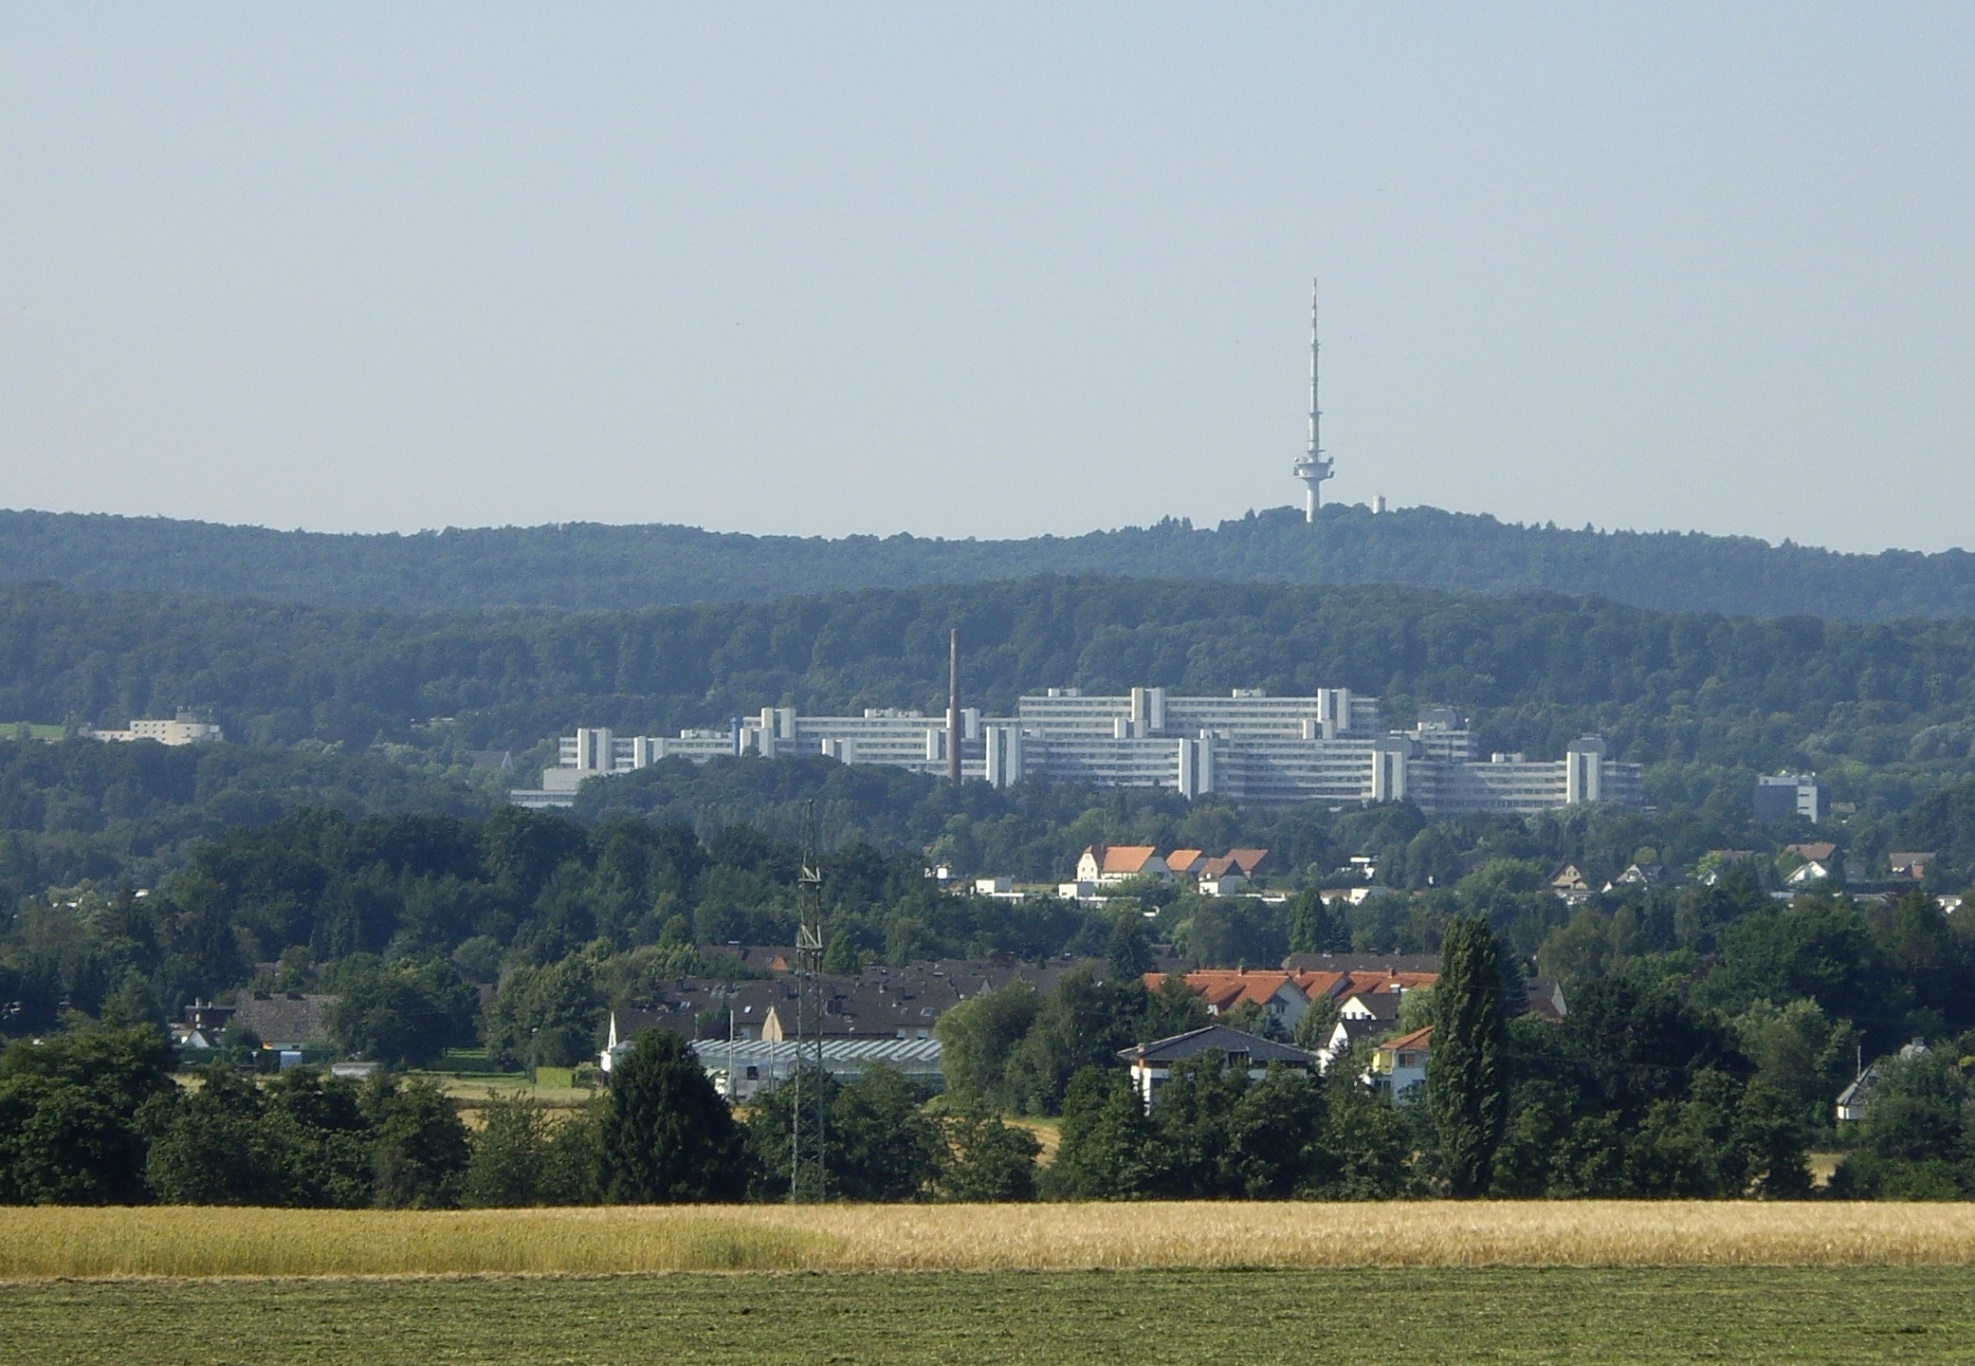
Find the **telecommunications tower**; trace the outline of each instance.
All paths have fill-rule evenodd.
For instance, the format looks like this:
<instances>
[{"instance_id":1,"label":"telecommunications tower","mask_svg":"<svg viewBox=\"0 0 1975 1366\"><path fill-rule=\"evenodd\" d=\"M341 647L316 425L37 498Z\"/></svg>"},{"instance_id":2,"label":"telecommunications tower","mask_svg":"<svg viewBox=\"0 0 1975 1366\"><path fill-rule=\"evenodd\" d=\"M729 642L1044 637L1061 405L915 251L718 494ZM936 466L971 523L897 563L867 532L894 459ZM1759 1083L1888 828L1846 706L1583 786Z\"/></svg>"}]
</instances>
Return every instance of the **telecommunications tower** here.
<instances>
[{"instance_id":1,"label":"telecommunications tower","mask_svg":"<svg viewBox=\"0 0 1975 1366\"><path fill-rule=\"evenodd\" d=\"M1305 510L1307 522L1314 522L1320 501L1320 485L1333 475L1333 461L1322 453L1319 436L1320 414L1318 399L1318 311L1315 284L1313 281L1310 383L1309 448L1293 465L1293 476L1306 485Z\"/></svg>"},{"instance_id":2,"label":"telecommunications tower","mask_svg":"<svg viewBox=\"0 0 1975 1366\"><path fill-rule=\"evenodd\" d=\"M825 987L821 979L821 962L824 956L820 862L815 851L816 825L814 800L805 805L803 842L799 865L797 890L799 922L796 935L798 991L795 1015L795 1059L791 1077L790 1179L789 1198L792 1204L810 1198L821 1204L827 1197L827 1112L829 1100L822 1033ZM813 1184L805 1179L804 1138L813 1138ZM807 1096L804 1090L804 1066L813 1066Z\"/></svg>"}]
</instances>

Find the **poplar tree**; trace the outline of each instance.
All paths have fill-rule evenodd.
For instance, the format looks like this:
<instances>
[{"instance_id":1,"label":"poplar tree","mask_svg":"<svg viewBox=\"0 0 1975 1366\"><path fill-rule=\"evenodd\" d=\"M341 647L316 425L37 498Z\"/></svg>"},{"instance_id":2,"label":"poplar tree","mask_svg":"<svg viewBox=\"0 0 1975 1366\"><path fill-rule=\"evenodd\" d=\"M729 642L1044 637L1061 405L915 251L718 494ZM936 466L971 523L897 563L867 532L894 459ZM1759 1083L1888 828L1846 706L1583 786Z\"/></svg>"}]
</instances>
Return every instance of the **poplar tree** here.
<instances>
[{"instance_id":1,"label":"poplar tree","mask_svg":"<svg viewBox=\"0 0 1975 1366\"><path fill-rule=\"evenodd\" d=\"M1439 980L1434 992L1434 1023L1425 1084L1427 1106L1439 1141L1441 1161L1452 1195L1466 1199L1485 1193L1490 1186L1494 1156L1503 1134L1507 1114L1508 1082L1504 1060L1505 1027L1499 946L1484 917L1455 917L1444 936Z\"/></svg>"}]
</instances>

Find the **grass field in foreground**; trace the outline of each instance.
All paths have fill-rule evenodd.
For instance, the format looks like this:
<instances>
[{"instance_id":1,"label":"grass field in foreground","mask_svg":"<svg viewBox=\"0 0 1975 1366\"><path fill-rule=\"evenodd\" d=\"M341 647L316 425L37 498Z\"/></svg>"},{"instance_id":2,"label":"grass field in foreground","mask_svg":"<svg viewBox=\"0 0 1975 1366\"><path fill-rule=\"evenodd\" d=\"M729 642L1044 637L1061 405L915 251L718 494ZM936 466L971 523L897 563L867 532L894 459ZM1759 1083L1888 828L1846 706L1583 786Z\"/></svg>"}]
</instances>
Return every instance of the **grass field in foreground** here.
<instances>
[{"instance_id":1,"label":"grass field in foreground","mask_svg":"<svg viewBox=\"0 0 1975 1366\"><path fill-rule=\"evenodd\" d=\"M1020 1271L1181 1268L1744 1266L1975 1266L1975 1206L1823 1203L1581 1202L1247 1203L994 1206L668 1207L430 1212L322 1211L178 1207L8 1209L0 1226L0 1278L644 1273L666 1271Z\"/></svg>"},{"instance_id":2,"label":"grass field in foreground","mask_svg":"<svg viewBox=\"0 0 1975 1366\"><path fill-rule=\"evenodd\" d=\"M1367 1358L1405 1362L1777 1360L1835 1362L1966 1359L1975 1349L1975 1272L1960 1268L1828 1269L1742 1267L1609 1270L1464 1269L711 1276L706 1275L368 1280L53 1282L0 1286L0 1359L52 1363L415 1363L419 1366L461 1361L770 1363L1097 1362L1117 1366L1239 1361L1248 1364Z\"/></svg>"}]
</instances>

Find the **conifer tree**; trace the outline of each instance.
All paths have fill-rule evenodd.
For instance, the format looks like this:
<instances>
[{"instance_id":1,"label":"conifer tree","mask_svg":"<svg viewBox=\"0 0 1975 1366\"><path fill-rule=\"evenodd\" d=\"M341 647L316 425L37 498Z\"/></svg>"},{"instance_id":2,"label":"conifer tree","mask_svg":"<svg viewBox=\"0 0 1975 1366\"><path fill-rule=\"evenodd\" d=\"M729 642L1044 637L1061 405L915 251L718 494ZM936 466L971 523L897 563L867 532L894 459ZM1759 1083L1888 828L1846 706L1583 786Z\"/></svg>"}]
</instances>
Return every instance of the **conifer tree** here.
<instances>
[{"instance_id":1,"label":"conifer tree","mask_svg":"<svg viewBox=\"0 0 1975 1366\"><path fill-rule=\"evenodd\" d=\"M610 1101L601 1123L600 1143L606 1198L613 1203L677 1203L739 1200L746 1189L746 1168L741 1130L684 1039L668 1031L653 1029L639 1035L632 1050L613 1067Z\"/></svg>"},{"instance_id":2,"label":"conifer tree","mask_svg":"<svg viewBox=\"0 0 1975 1366\"><path fill-rule=\"evenodd\" d=\"M1439 1141L1441 1164L1453 1196L1467 1198L1485 1193L1491 1184L1493 1157L1502 1137L1507 1114L1508 1084L1503 1056L1505 1033L1499 946L1484 917L1463 917L1449 923L1443 942L1440 976L1434 994L1434 1023L1425 1084L1427 1107Z\"/></svg>"}]
</instances>

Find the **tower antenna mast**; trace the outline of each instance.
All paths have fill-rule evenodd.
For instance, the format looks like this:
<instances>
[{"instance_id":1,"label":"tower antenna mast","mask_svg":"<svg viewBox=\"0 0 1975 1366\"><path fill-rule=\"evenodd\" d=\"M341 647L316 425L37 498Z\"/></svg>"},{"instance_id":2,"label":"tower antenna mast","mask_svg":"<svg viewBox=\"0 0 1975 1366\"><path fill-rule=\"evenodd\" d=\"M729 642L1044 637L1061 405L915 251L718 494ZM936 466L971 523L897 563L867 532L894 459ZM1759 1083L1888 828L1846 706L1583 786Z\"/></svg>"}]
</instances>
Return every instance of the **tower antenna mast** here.
<instances>
[{"instance_id":1,"label":"tower antenna mast","mask_svg":"<svg viewBox=\"0 0 1975 1366\"><path fill-rule=\"evenodd\" d=\"M806 1054L813 1048L812 1098L807 1102L813 1110L815 1198L819 1204L826 1199L826 1125L828 1104L822 1025L824 989L820 966L825 953L822 936L821 871L815 848L816 828L814 800L805 804L803 845L800 857L797 889L799 922L796 939L798 979L795 1056L792 1080L790 1172L790 1202L803 1199L803 1142L806 1120L802 1073Z\"/></svg>"},{"instance_id":2,"label":"tower antenna mast","mask_svg":"<svg viewBox=\"0 0 1975 1366\"><path fill-rule=\"evenodd\" d=\"M1320 485L1332 476L1334 462L1323 454L1320 441L1318 302L1313 280L1311 340L1309 436L1308 450L1293 464L1293 475L1306 485L1305 506L1306 522L1314 522L1320 502Z\"/></svg>"}]
</instances>

